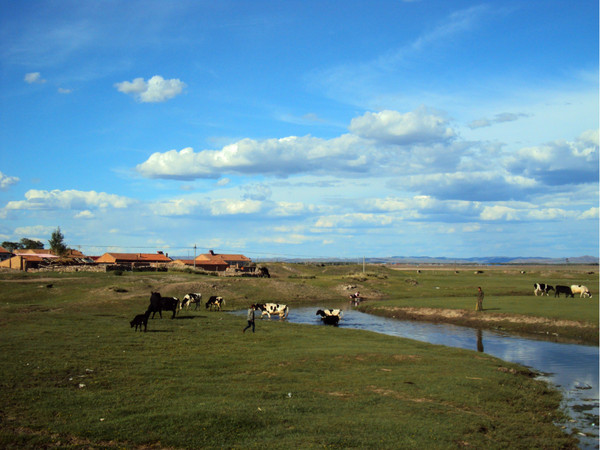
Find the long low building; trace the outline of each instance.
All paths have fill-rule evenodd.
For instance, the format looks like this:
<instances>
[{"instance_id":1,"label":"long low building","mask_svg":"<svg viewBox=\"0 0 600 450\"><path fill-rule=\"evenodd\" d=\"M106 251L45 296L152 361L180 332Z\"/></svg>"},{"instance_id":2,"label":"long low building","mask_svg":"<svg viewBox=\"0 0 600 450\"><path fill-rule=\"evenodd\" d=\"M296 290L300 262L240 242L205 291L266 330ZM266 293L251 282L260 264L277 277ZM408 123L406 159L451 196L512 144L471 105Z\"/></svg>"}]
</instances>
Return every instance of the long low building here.
<instances>
[{"instance_id":1,"label":"long low building","mask_svg":"<svg viewBox=\"0 0 600 450\"><path fill-rule=\"evenodd\" d=\"M157 251L156 253L118 253L108 252L97 258L95 262L98 264L118 265L133 266L154 266L162 264L169 264L173 260L161 251Z\"/></svg>"},{"instance_id":2,"label":"long low building","mask_svg":"<svg viewBox=\"0 0 600 450\"><path fill-rule=\"evenodd\" d=\"M209 263L218 264L225 264L229 267L243 268L243 267L252 263L251 259L243 255L239 254L218 254L211 250L206 254L202 254L195 258L197 264Z\"/></svg>"},{"instance_id":3,"label":"long low building","mask_svg":"<svg viewBox=\"0 0 600 450\"><path fill-rule=\"evenodd\" d=\"M13 256L0 262L0 268L7 268L17 270L26 271L30 269L36 269L40 267L49 265L59 260L79 260L86 259L86 263L93 263L92 259L88 260L80 251L70 249L63 255L59 258L51 249L16 249L12 254Z\"/></svg>"},{"instance_id":4,"label":"long low building","mask_svg":"<svg viewBox=\"0 0 600 450\"><path fill-rule=\"evenodd\" d=\"M229 266L226 262L212 261L200 261L192 259L177 259L172 262L173 265L177 265L189 267L194 267L197 269L202 269L208 271L214 271L221 272L226 270Z\"/></svg>"}]
</instances>

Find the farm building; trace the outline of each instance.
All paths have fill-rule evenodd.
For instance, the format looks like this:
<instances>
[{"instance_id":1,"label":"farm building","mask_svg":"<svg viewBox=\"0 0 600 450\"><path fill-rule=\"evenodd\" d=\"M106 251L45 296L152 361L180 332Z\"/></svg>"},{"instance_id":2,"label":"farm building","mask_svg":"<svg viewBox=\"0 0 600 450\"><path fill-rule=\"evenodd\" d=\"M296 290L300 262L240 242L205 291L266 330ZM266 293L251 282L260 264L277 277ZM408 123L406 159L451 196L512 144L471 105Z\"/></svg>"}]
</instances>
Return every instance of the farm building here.
<instances>
[{"instance_id":1,"label":"farm building","mask_svg":"<svg viewBox=\"0 0 600 450\"><path fill-rule=\"evenodd\" d=\"M59 257L51 249L16 249L12 257L0 262L0 268L6 268L25 271L32 269L37 269L41 267L46 267L54 265L60 265L64 266L71 265L83 265L94 264L92 260L79 251L70 249L63 255Z\"/></svg>"},{"instance_id":2,"label":"farm building","mask_svg":"<svg viewBox=\"0 0 600 450\"><path fill-rule=\"evenodd\" d=\"M243 255L239 254L218 254L211 250L206 254L202 254L196 257L196 265L209 263L216 264L225 264L229 267L242 268L252 263L251 259Z\"/></svg>"},{"instance_id":3,"label":"farm building","mask_svg":"<svg viewBox=\"0 0 600 450\"><path fill-rule=\"evenodd\" d=\"M202 269L208 271L225 271L229 266L226 262L220 261L201 261L190 259L179 259L172 262L173 265L180 265L188 267L194 267L198 269Z\"/></svg>"},{"instance_id":4,"label":"farm building","mask_svg":"<svg viewBox=\"0 0 600 450\"><path fill-rule=\"evenodd\" d=\"M96 264L114 265L118 265L134 267L147 266L156 266L164 264L168 264L172 262L172 260L160 250L156 253L106 253L96 259Z\"/></svg>"},{"instance_id":5,"label":"farm building","mask_svg":"<svg viewBox=\"0 0 600 450\"><path fill-rule=\"evenodd\" d=\"M49 254L18 254L10 258L1 262L0 263L0 267L24 271L37 268L42 264L49 264L53 260L59 258L55 255Z\"/></svg>"},{"instance_id":6,"label":"farm building","mask_svg":"<svg viewBox=\"0 0 600 450\"><path fill-rule=\"evenodd\" d=\"M13 255L13 253L2 247L0 247L0 261L3 261L8 259L12 257Z\"/></svg>"}]
</instances>

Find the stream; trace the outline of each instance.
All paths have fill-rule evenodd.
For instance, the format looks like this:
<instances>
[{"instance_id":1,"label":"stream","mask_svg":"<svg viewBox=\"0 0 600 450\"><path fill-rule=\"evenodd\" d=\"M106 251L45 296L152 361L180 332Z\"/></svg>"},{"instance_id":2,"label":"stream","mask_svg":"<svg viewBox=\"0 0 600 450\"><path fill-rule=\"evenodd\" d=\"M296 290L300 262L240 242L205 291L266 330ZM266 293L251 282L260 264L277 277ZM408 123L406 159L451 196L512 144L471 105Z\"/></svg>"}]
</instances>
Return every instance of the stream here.
<instances>
[{"instance_id":1,"label":"stream","mask_svg":"<svg viewBox=\"0 0 600 450\"><path fill-rule=\"evenodd\" d=\"M443 324L399 320L371 315L347 308L337 327L359 329L431 343L483 352L506 361L520 364L542 374L540 378L548 381L560 389L563 394L563 405L571 418L570 422L558 424L568 432L575 432L582 449L598 449L599 381L599 348L594 346L567 344L538 339L528 338L492 330L477 330L472 328ZM288 322L324 326L316 313L321 306L290 308Z\"/></svg>"}]
</instances>

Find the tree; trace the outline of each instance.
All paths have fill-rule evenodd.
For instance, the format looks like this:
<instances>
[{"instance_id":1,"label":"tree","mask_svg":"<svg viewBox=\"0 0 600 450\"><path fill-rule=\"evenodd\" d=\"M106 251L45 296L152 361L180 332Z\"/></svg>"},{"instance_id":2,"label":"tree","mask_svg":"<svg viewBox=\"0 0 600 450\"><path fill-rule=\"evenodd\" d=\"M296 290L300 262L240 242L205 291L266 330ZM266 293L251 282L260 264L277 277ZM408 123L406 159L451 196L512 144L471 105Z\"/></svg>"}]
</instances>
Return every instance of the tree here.
<instances>
[{"instance_id":1,"label":"tree","mask_svg":"<svg viewBox=\"0 0 600 450\"><path fill-rule=\"evenodd\" d=\"M20 243L16 242L4 241L0 246L9 251L12 252L17 249L21 249L22 247Z\"/></svg>"},{"instance_id":2,"label":"tree","mask_svg":"<svg viewBox=\"0 0 600 450\"><path fill-rule=\"evenodd\" d=\"M67 246L64 243L64 236L60 230L59 226L52 234L50 241L49 239L50 248L56 255L61 256L65 254L67 250Z\"/></svg>"},{"instance_id":3,"label":"tree","mask_svg":"<svg viewBox=\"0 0 600 450\"><path fill-rule=\"evenodd\" d=\"M40 241L38 241L26 238L22 238L20 241L20 248L23 249L42 249L44 248L44 244Z\"/></svg>"}]
</instances>

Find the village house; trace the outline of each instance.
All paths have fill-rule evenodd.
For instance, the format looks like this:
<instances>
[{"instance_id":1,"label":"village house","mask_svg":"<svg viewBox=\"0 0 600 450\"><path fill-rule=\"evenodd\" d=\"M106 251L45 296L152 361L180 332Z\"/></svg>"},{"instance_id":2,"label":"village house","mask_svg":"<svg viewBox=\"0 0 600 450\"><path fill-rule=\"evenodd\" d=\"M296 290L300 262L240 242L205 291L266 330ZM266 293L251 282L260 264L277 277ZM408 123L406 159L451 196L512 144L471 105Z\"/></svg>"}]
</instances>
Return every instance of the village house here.
<instances>
[{"instance_id":1,"label":"village house","mask_svg":"<svg viewBox=\"0 0 600 450\"><path fill-rule=\"evenodd\" d=\"M197 269L202 269L208 271L225 271L229 266L226 262L222 261L200 261L192 259L177 259L172 262L173 265L179 265L189 267L194 267Z\"/></svg>"},{"instance_id":2,"label":"village house","mask_svg":"<svg viewBox=\"0 0 600 450\"><path fill-rule=\"evenodd\" d=\"M206 254L202 254L195 258L197 264L201 264L210 263L217 264L217 263L221 264L225 263L229 267L241 269L246 266L250 265L253 261L251 259L243 255L239 254L218 254L211 250Z\"/></svg>"},{"instance_id":3,"label":"village house","mask_svg":"<svg viewBox=\"0 0 600 450\"><path fill-rule=\"evenodd\" d=\"M0 262L11 258L13 255L13 253L2 247L0 247Z\"/></svg>"},{"instance_id":4,"label":"village house","mask_svg":"<svg viewBox=\"0 0 600 450\"><path fill-rule=\"evenodd\" d=\"M238 270L242 271L246 268L253 266L251 259L241 254L218 254L211 250L208 253L199 255L194 259L180 259L174 260L172 264L189 267L194 267L197 269L202 269L207 271L222 272L229 270Z\"/></svg>"},{"instance_id":5,"label":"village house","mask_svg":"<svg viewBox=\"0 0 600 450\"><path fill-rule=\"evenodd\" d=\"M7 268L17 270L26 271L30 269L37 269L44 266L49 266L54 264L73 265L93 264L93 261L78 250L68 249L63 255L59 256L49 249L15 249L10 258L0 261L0 268Z\"/></svg>"},{"instance_id":6,"label":"village house","mask_svg":"<svg viewBox=\"0 0 600 450\"><path fill-rule=\"evenodd\" d=\"M161 251L157 251L156 253L115 253L109 252L104 254L95 260L96 264L115 265L119 265L133 267L149 266L156 267L161 265L168 264L172 262L171 258L170 258Z\"/></svg>"}]
</instances>

